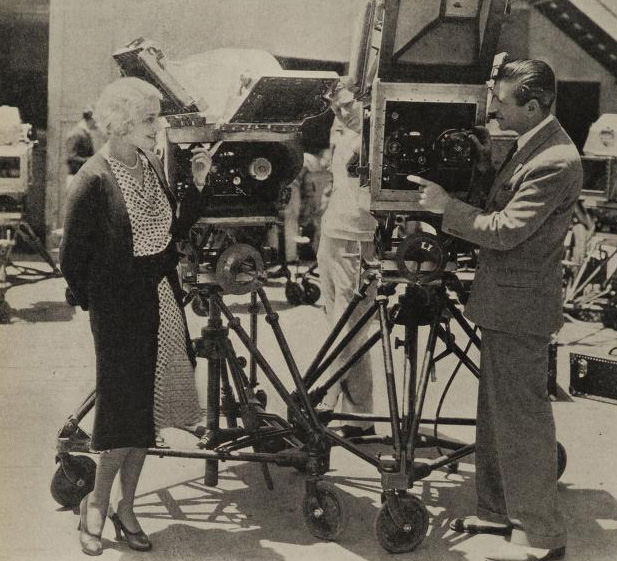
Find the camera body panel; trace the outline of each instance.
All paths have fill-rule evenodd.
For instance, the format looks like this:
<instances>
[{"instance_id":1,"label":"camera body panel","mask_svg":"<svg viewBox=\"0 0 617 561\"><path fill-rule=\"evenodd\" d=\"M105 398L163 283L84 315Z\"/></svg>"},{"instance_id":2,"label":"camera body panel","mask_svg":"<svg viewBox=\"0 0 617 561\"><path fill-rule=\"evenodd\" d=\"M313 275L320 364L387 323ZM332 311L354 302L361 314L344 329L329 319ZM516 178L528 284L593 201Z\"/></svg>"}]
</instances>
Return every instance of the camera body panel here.
<instances>
[{"instance_id":1,"label":"camera body panel","mask_svg":"<svg viewBox=\"0 0 617 561\"><path fill-rule=\"evenodd\" d=\"M372 94L369 149L370 161L371 211L376 212L400 211L405 212L419 212L423 210L417 205L420 195L417 184L407 180L407 175L416 175L440 184L449 192L464 200L468 196L473 180L473 167L469 134L473 126L484 125L486 115L487 85L416 84L386 83L376 79Z\"/></svg>"}]
</instances>

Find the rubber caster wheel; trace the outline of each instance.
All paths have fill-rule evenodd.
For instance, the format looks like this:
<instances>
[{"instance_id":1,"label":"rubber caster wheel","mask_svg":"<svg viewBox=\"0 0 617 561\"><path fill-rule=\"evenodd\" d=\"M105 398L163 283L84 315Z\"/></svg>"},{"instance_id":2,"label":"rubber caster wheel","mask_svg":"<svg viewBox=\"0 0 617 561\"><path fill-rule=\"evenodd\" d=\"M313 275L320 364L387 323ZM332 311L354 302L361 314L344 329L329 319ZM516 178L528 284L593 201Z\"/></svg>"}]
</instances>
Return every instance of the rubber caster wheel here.
<instances>
[{"instance_id":1,"label":"rubber caster wheel","mask_svg":"<svg viewBox=\"0 0 617 561\"><path fill-rule=\"evenodd\" d=\"M203 302L200 296L195 296L191 301L191 309L197 316L202 317L207 317L209 313L208 305Z\"/></svg>"},{"instance_id":2,"label":"rubber caster wheel","mask_svg":"<svg viewBox=\"0 0 617 561\"><path fill-rule=\"evenodd\" d=\"M459 469L459 463L460 462L456 461L446 465L446 468L449 474L454 474L458 473Z\"/></svg>"},{"instance_id":3,"label":"rubber caster wheel","mask_svg":"<svg viewBox=\"0 0 617 561\"><path fill-rule=\"evenodd\" d=\"M323 481L319 481L316 485L316 490L314 494L307 492L304 497L302 507L304 522L307 528L312 535L320 539L330 541L334 541L338 539L344 531L348 520L348 514L345 509L341 500L337 495L334 487Z\"/></svg>"},{"instance_id":4,"label":"rubber caster wheel","mask_svg":"<svg viewBox=\"0 0 617 561\"><path fill-rule=\"evenodd\" d=\"M564 472L566 468L567 462L567 454L564 446L559 442L557 442L557 479L560 479Z\"/></svg>"},{"instance_id":5,"label":"rubber caster wheel","mask_svg":"<svg viewBox=\"0 0 617 561\"><path fill-rule=\"evenodd\" d=\"M424 539L427 533L429 524L429 515L423 503L413 495L401 494L397 498L402 523L400 527L395 522L387 501L381 506L375 522L375 531L378 541L385 550L391 553L404 553L414 550Z\"/></svg>"},{"instance_id":6,"label":"rubber caster wheel","mask_svg":"<svg viewBox=\"0 0 617 561\"><path fill-rule=\"evenodd\" d=\"M84 496L85 496L93 489L94 485L96 470L96 463L90 457L81 455L73 456L68 454L64 454L56 458L59 464L53 477L50 488L51 493L54 500L64 507L72 508L78 506Z\"/></svg>"},{"instance_id":7,"label":"rubber caster wheel","mask_svg":"<svg viewBox=\"0 0 617 561\"><path fill-rule=\"evenodd\" d=\"M320 289L317 285L310 283L305 283L303 286L304 290L304 294L302 300L303 304L311 305L315 304L319 299L321 295Z\"/></svg>"},{"instance_id":8,"label":"rubber caster wheel","mask_svg":"<svg viewBox=\"0 0 617 561\"><path fill-rule=\"evenodd\" d=\"M292 282L287 282L285 288L285 295L288 302L293 305L299 305L303 302L304 292L300 284Z\"/></svg>"},{"instance_id":9,"label":"rubber caster wheel","mask_svg":"<svg viewBox=\"0 0 617 561\"><path fill-rule=\"evenodd\" d=\"M67 286L65 290L65 301L71 306L76 306L77 302L72 292L68 286Z\"/></svg>"}]
</instances>

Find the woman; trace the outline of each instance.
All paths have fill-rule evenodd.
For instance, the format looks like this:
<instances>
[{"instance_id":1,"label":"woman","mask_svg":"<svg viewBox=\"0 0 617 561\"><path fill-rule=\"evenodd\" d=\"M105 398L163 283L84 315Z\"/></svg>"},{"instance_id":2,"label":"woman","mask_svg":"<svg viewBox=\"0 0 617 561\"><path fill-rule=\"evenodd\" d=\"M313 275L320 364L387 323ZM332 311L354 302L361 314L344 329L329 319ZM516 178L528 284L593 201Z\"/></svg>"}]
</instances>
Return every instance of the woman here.
<instances>
[{"instance_id":1,"label":"woman","mask_svg":"<svg viewBox=\"0 0 617 561\"><path fill-rule=\"evenodd\" d=\"M97 369L95 418L92 435L92 449L101 452L93 491L82 500L80 514L80 543L85 554L98 555L102 552L101 534L108 511L119 538L123 532L130 547L139 550L151 550L151 543L140 527L133 510L135 491L148 448L155 445L156 427L189 425L199 417L199 409L176 268L178 259L174 241L189 229L199 213L199 190L193 186L184 198L177 217L176 202L165 180L160 162L152 152L159 128L160 94L152 85L135 78L120 78L106 87L95 107L95 120L109 140L78 172L72 185L60 256L62 271L78 304L89 313L95 346ZM192 160L194 184L203 187L212 160L205 149L196 149ZM111 487L117 474L119 478L119 500L113 511L109 508Z\"/></svg>"}]
</instances>

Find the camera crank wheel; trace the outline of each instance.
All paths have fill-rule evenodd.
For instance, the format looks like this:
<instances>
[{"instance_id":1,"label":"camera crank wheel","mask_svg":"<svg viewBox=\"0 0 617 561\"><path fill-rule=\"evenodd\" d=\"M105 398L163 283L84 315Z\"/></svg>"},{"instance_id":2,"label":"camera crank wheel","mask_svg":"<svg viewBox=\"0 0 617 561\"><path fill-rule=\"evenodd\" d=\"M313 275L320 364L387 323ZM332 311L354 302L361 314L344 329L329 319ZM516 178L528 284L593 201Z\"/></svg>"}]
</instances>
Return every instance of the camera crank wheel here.
<instances>
[{"instance_id":1,"label":"camera crank wheel","mask_svg":"<svg viewBox=\"0 0 617 561\"><path fill-rule=\"evenodd\" d=\"M564 446L559 442L557 442L557 479L560 479L564 472L566 468L567 462L567 454Z\"/></svg>"},{"instance_id":2,"label":"camera crank wheel","mask_svg":"<svg viewBox=\"0 0 617 561\"><path fill-rule=\"evenodd\" d=\"M402 553L414 550L424 539L428 530L429 518L426 508L422 502L416 497L407 493L403 493L383 503L375 521L375 530L378 541L387 552L394 553ZM396 512L392 512L391 501L396 501Z\"/></svg>"},{"instance_id":3,"label":"camera crank wheel","mask_svg":"<svg viewBox=\"0 0 617 561\"><path fill-rule=\"evenodd\" d=\"M226 293L237 295L243 295L255 290L264 277L264 265L263 260L259 252L250 245L237 243L227 248L221 255L218 260L216 268L216 280Z\"/></svg>"},{"instance_id":4,"label":"camera crank wheel","mask_svg":"<svg viewBox=\"0 0 617 561\"><path fill-rule=\"evenodd\" d=\"M337 495L334 487L325 481L317 481L315 485L314 492L307 490L302 503L302 509L304 521L310 533L317 538L329 541L334 541L338 539L345 529L348 519L348 514L341 500Z\"/></svg>"},{"instance_id":5,"label":"camera crank wheel","mask_svg":"<svg viewBox=\"0 0 617 561\"><path fill-rule=\"evenodd\" d=\"M56 470L52 479L50 489L52 496L56 502L65 507L74 507L78 505L84 497L93 489L96 471L96 463L90 457L82 455L73 456L69 454L65 453L57 456L56 460L59 465Z\"/></svg>"},{"instance_id":6,"label":"camera crank wheel","mask_svg":"<svg viewBox=\"0 0 617 561\"><path fill-rule=\"evenodd\" d=\"M401 241L397 249L395 258L398 270L405 278L413 282L428 282L439 277L445 268L447 259L447 251L444 247L443 242L434 235L423 232L410 234Z\"/></svg>"}]
</instances>

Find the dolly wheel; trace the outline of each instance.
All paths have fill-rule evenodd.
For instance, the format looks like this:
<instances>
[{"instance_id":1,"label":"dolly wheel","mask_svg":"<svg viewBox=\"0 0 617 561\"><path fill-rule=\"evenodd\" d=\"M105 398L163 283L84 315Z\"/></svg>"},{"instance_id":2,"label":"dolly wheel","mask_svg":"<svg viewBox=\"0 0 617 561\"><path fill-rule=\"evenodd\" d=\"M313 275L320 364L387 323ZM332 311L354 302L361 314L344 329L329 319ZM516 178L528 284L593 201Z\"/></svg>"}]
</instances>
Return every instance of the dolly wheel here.
<instances>
[{"instance_id":1,"label":"dolly wheel","mask_svg":"<svg viewBox=\"0 0 617 561\"><path fill-rule=\"evenodd\" d=\"M207 317L209 312L208 305L204 303L199 295L196 295L191 301L191 308L194 313L200 317Z\"/></svg>"},{"instance_id":2,"label":"dolly wheel","mask_svg":"<svg viewBox=\"0 0 617 561\"><path fill-rule=\"evenodd\" d=\"M560 479L564 472L566 468L567 462L567 454L564 446L559 442L557 442L557 478Z\"/></svg>"},{"instance_id":3,"label":"dolly wheel","mask_svg":"<svg viewBox=\"0 0 617 561\"><path fill-rule=\"evenodd\" d=\"M304 292L300 284L293 282L287 282L285 288L285 295L288 302L293 305L299 305L302 303Z\"/></svg>"},{"instance_id":4,"label":"dolly wheel","mask_svg":"<svg viewBox=\"0 0 617 561\"><path fill-rule=\"evenodd\" d=\"M303 286L304 290L304 295L302 299L303 303L310 305L315 304L319 299L321 295L320 288L315 284L306 282Z\"/></svg>"},{"instance_id":5,"label":"dolly wheel","mask_svg":"<svg viewBox=\"0 0 617 561\"><path fill-rule=\"evenodd\" d=\"M315 493L307 492L304 497L302 507L303 516L305 524L312 535L320 539L331 541L336 541L341 535L345 529L348 519L348 514L345 509L341 500L337 495L334 487L323 481L318 481L315 486Z\"/></svg>"},{"instance_id":6,"label":"dolly wheel","mask_svg":"<svg viewBox=\"0 0 617 561\"><path fill-rule=\"evenodd\" d=\"M52 496L56 502L65 507L74 507L78 506L84 496L85 496L93 489L96 472L96 463L90 457L82 455L73 456L69 454L60 454L56 460L59 464L53 476L50 488Z\"/></svg>"},{"instance_id":7,"label":"dolly wheel","mask_svg":"<svg viewBox=\"0 0 617 561\"><path fill-rule=\"evenodd\" d=\"M428 530L429 516L425 506L419 499L407 493L398 495L395 499L398 503L398 507L400 516L399 525L395 521L388 502L383 503L375 521L375 530L377 538L384 549L391 553L404 553L414 550L424 539Z\"/></svg>"}]
</instances>

